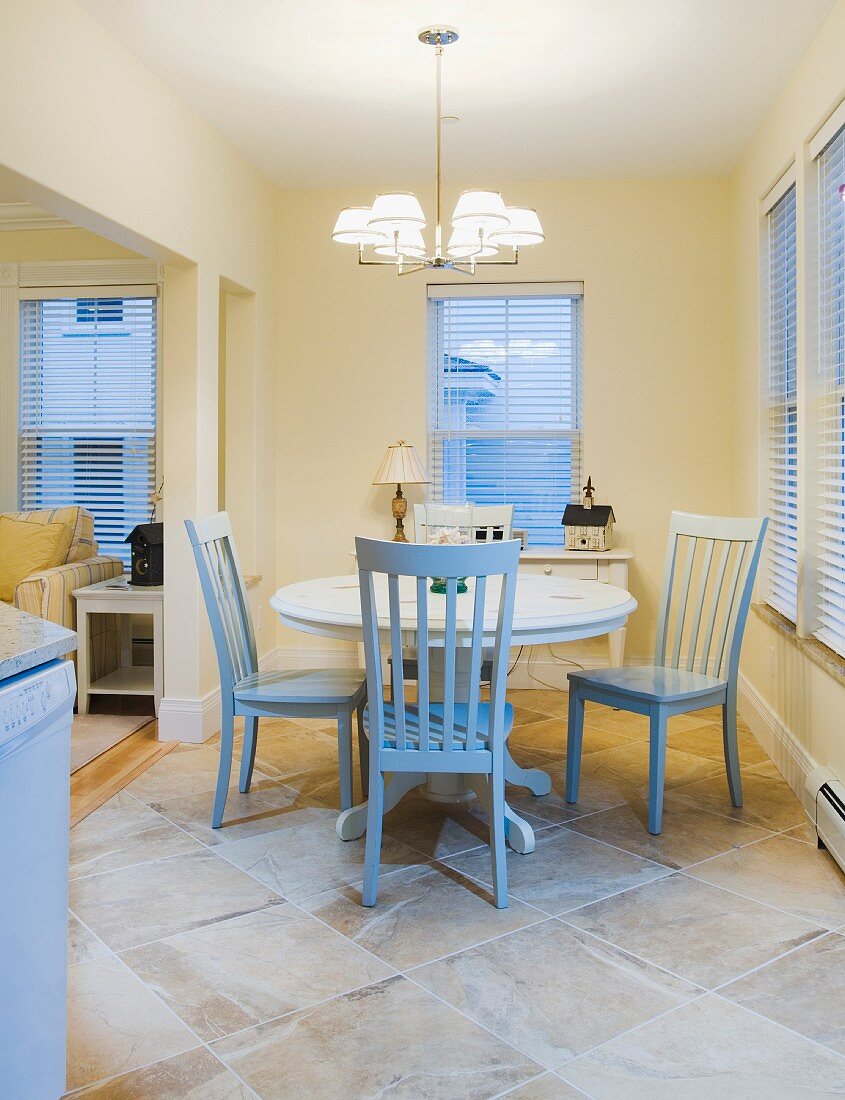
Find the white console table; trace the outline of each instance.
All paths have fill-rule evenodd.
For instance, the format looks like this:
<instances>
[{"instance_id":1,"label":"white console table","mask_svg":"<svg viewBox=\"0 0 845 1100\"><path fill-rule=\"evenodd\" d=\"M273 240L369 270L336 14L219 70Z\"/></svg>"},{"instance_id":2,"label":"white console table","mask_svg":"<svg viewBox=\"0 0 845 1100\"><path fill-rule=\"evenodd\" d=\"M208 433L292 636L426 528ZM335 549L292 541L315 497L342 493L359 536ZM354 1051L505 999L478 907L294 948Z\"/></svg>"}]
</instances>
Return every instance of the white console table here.
<instances>
[{"instance_id":1,"label":"white console table","mask_svg":"<svg viewBox=\"0 0 845 1100\"><path fill-rule=\"evenodd\" d=\"M606 551L570 551L563 548L529 547L521 552L519 570L523 574L557 576L597 581L628 590L628 563L633 557L632 551L626 548L616 548ZM624 663L624 655L626 628L623 627L608 634L609 659L611 667L621 667Z\"/></svg>"},{"instance_id":2,"label":"white console table","mask_svg":"<svg viewBox=\"0 0 845 1100\"><path fill-rule=\"evenodd\" d=\"M78 710L79 714L87 714L90 694L135 695L153 696L156 716L163 693L164 660L163 655L163 586L131 586L124 576L101 582L73 591L77 606L78 649L77 654ZM121 635L121 667L91 683L89 664L90 633L87 618L91 614L113 614L119 616ZM132 615L150 614L153 622L153 667L132 665Z\"/></svg>"}]
</instances>

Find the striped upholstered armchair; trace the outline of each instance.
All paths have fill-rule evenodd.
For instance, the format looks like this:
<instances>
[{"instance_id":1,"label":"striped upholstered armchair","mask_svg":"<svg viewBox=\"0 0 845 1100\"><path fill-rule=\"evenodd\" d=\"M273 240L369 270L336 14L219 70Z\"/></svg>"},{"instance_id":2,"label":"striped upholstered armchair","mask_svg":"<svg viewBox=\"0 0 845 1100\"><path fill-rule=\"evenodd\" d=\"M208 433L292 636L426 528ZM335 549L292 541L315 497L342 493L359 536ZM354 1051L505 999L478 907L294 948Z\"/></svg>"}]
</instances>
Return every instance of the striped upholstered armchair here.
<instances>
[{"instance_id":1,"label":"striped upholstered armchair","mask_svg":"<svg viewBox=\"0 0 845 1100\"><path fill-rule=\"evenodd\" d=\"M94 536L94 521L91 513L79 505L61 508L26 512L3 513L13 519L42 523L64 523L71 527L71 540L65 563L30 575L18 582L13 595L14 606L33 615L72 629L76 630L76 607L72 593L75 589L122 575L123 563L119 557L98 554L98 546ZM90 619L92 626L91 649L92 675L96 678L116 667L119 656L119 638L114 616L95 616Z\"/></svg>"}]
</instances>

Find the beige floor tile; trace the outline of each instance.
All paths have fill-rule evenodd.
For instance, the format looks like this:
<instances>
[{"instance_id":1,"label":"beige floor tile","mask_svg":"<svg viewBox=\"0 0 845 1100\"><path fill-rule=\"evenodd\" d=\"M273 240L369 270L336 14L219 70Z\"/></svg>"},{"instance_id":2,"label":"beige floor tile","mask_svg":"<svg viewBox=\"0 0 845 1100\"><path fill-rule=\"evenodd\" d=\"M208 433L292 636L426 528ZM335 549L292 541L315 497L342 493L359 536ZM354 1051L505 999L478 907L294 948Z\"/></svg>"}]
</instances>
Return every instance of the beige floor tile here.
<instances>
[{"instance_id":1,"label":"beige floor tile","mask_svg":"<svg viewBox=\"0 0 845 1100\"><path fill-rule=\"evenodd\" d=\"M475 801L464 806L459 804L452 805L431 802L418 792L410 792L385 818L385 827L393 838L399 840L432 859L448 857L489 843L489 831L487 815Z\"/></svg>"},{"instance_id":2,"label":"beige floor tile","mask_svg":"<svg viewBox=\"0 0 845 1100\"><path fill-rule=\"evenodd\" d=\"M537 834L535 852L524 856L509 850L507 858L509 890L514 896L551 914L558 914L670 873L667 869L566 829L558 827L544 830ZM489 858L486 851L467 853L449 860L448 864L462 873L470 875L489 885L491 879Z\"/></svg>"},{"instance_id":3,"label":"beige floor tile","mask_svg":"<svg viewBox=\"0 0 845 1100\"><path fill-rule=\"evenodd\" d=\"M231 790L227 798L223 823L219 829L211 828L211 819L214 791L153 802L152 807L162 815L205 844L213 846L274 830L284 825L290 815L318 804L316 800L302 795L285 784L275 781L254 782L249 793L241 794L236 788Z\"/></svg>"},{"instance_id":4,"label":"beige floor tile","mask_svg":"<svg viewBox=\"0 0 845 1100\"><path fill-rule=\"evenodd\" d=\"M704 987L713 988L822 934L822 927L765 907L747 899L681 875L672 876L624 893L565 915L564 920Z\"/></svg>"},{"instance_id":5,"label":"beige floor tile","mask_svg":"<svg viewBox=\"0 0 845 1100\"><path fill-rule=\"evenodd\" d=\"M644 799L637 804L627 804L571 821L568 827L636 854L677 869L700 861L735 847L739 847L771 835L769 831L676 802L665 802L661 834L656 836L648 833L648 806Z\"/></svg>"},{"instance_id":6,"label":"beige floor tile","mask_svg":"<svg viewBox=\"0 0 845 1100\"><path fill-rule=\"evenodd\" d=\"M171 1006L204 1041L210 1041L352 989L390 976L394 971L293 905L286 904L124 952L121 958Z\"/></svg>"},{"instance_id":7,"label":"beige floor tile","mask_svg":"<svg viewBox=\"0 0 845 1100\"><path fill-rule=\"evenodd\" d=\"M845 998L841 995L845 981L845 939L837 933L831 933L733 983L720 991L723 997L763 1015L845 1055Z\"/></svg>"},{"instance_id":8,"label":"beige floor tile","mask_svg":"<svg viewBox=\"0 0 845 1100\"><path fill-rule=\"evenodd\" d=\"M338 758L336 726L331 733L315 729L307 729L289 722L281 732L270 732L269 723L265 730L260 722L255 767L266 774L277 778L318 767L337 767Z\"/></svg>"},{"instance_id":9,"label":"beige floor tile","mask_svg":"<svg viewBox=\"0 0 845 1100\"><path fill-rule=\"evenodd\" d=\"M845 920L845 877L828 853L780 836L774 836L759 843L718 856L689 870L694 877L735 891L753 899L831 928L841 926Z\"/></svg>"},{"instance_id":10,"label":"beige floor tile","mask_svg":"<svg viewBox=\"0 0 845 1100\"><path fill-rule=\"evenodd\" d=\"M818 848L818 840L815 828L805 822L805 823L782 833L788 838L809 844L814 848Z\"/></svg>"},{"instance_id":11,"label":"beige floor tile","mask_svg":"<svg viewBox=\"0 0 845 1100\"><path fill-rule=\"evenodd\" d=\"M86 928L73 914L68 913L68 962L69 966L99 958L109 954L108 950L104 944Z\"/></svg>"},{"instance_id":12,"label":"beige floor tile","mask_svg":"<svg viewBox=\"0 0 845 1100\"><path fill-rule=\"evenodd\" d=\"M364 838L346 842L338 838L335 829L337 813L321 806L302 810L290 815L284 826L272 832L222 845L216 849L222 857L290 900L297 900L325 890L334 889L359 881L363 878ZM424 856L384 833L381 858L382 873L413 865L424 860Z\"/></svg>"},{"instance_id":13,"label":"beige floor tile","mask_svg":"<svg viewBox=\"0 0 845 1100\"><path fill-rule=\"evenodd\" d=\"M631 794L630 788L623 789L616 783L589 775L582 774L578 802L572 805L565 802L565 762L543 753L532 753L515 746L513 757L518 764L525 768L539 768L551 776L552 790L548 795L536 796L525 788L509 785L506 796L509 803L517 812L555 824L620 804Z\"/></svg>"},{"instance_id":14,"label":"beige floor tile","mask_svg":"<svg viewBox=\"0 0 845 1100\"><path fill-rule=\"evenodd\" d=\"M296 1097L347 1100L351 1097L389 1097L393 1100L455 1100L480 1100L492 1097L537 1075L540 1067L404 978L397 977L219 1041L213 1049L265 1100Z\"/></svg>"},{"instance_id":15,"label":"beige floor tile","mask_svg":"<svg viewBox=\"0 0 845 1100\"><path fill-rule=\"evenodd\" d=\"M548 753L560 759L564 759L566 755L567 732L565 723L558 718L553 718L514 728L509 738L509 745L523 748L531 751ZM602 750L631 744L631 738L615 732L608 732L596 726L585 725L582 752L585 755Z\"/></svg>"},{"instance_id":16,"label":"beige floor tile","mask_svg":"<svg viewBox=\"0 0 845 1100\"><path fill-rule=\"evenodd\" d=\"M508 690L507 695L508 701L521 710L527 710L539 712L546 715L566 717L568 707L568 692L539 688L537 689L518 689Z\"/></svg>"},{"instance_id":17,"label":"beige floor tile","mask_svg":"<svg viewBox=\"0 0 845 1100\"><path fill-rule=\"evenodd\" d=\"M304 798L331 807L338 813L340 809L340 795L338 770L336 762L332 766L306 770L284 777L283 784L298 793ZM356 768L353 768L353 800L356 805L364 800L359 777Z\"/></svg>"},{"instance_id":18,"label":"beige floor tile","mask_svg":"<svg viewBox=\"0 0 845 1100\"><path fill-rule=\"evenodd\" d=\"M169 753L126 787L128 792L147 804L179 796L186 796L213 790L216 785L220 759L219 753L214 747L204 746L181 746ZM236 757L232 767L232 784L237 788L237 770L239 762ZM253 775L256 782L269 778L256 770Z\"/></svg>"},{"instance_id":19,"label":"beige floor tile","mask_svg":"<svg viewBox=\"0 0 845 1100\"><path fill-rule=\"evenodd\" d=\"M679 1100L733 1100L757 1098L780 1100L826 1096L845 1092L845 1059L717 997L711 994L613 1041L561 1068L560 1074L596 1100Z\"/></svg>"},{"instance_id":20,"label":"beige floor tile","mask_svg":"<svg viewBox=\"0 0 845 1100\"><path fill-rule=\"evenodd\" d=\"M642 797L647 797L649 778L649 747L647 743L640 741L615 748L582 755L581 774L601 779L627 793L636 792ZM716 762L667 748L665 766L665 790L683 786L721 773L725 770Z\"/></svg>"},{"instance_id":21,"label":"beige floor tile","mask_svg":"<svg viewBox=\"0 0 845 1100\"><path fill-rule=\"evenodd\" d=\"M507 1094L508 1100L583 1100L584 1094L553 1073L546 1073Z\"/></svg>"},{"instance_id":22,"label":"beige floor tile","mask_svg":"<svg viewBox=\"0 0 845 1100\"><path fill-rule=\"evenodd\" d=\"M146 1064L197 1047L198 1039L136 977L114 958L84 962L70 968L68 982L68 1090L75 1089L113 1075L121 1074Z\"/></svg>"},{"instance_id":23,"label":"beige floor tile","mask_svg":"<svg viewBox=\"0 0 845 1100\"><path fill-rule=\"evenodd\" d=\"M254 1094L244 1085L214 1056L204 1048L198 1048L83 1090L73 1095L95 1100L252 1100Z\"/></svg>"},{"instance_id":24,"label":"beige floor tile","mask_svg":"<svg viewBox=\"0 0 845 1100\"><path fill-rule=\"evenodd\" d=\"M279 901L279 895L219 858L213 851L204 851L110 872L71 882L70 907L111 949L121 950L266 907Z\"/></svg>"},{"instance_id":25,"label":"beige floor tile","mask_svg":"<svg viewBox=\"0 0 845 1100\"><path fill-rule=\"evenodd\" d=\"M302 904L304 908L352 940L398 969L409 968L543 919L544 915L512 898L508 909L496 910L486 889L441 865L420 865L380 878L377 907L362 907L360 891L354 887L314 896Z\"/></svg>"},{"instance_id":26,"label":"beige floor tile","mask_svg":"<svg viewBox=\"0 0 845 1100\"><path fill-rule=\"evenodd\" d=\"M122 791L74 827L70 835L70 878L76 878L197 850L202 846L180 829L174 827L142 802Z\"/></svg>"},{"instance_id":27,"label":"beige floor tile","mask_svg":"<svg viewBox=\"0 0 845 1100\"><path fill-rule=\"evenodd\" d=\"M694 986L668 975L626 953L554 921L548 921L413 970L413 979L546 1067L553 1068L583 1052L686 1001L698 993Z\"/></svg>"},{"instance_id":28,"label":"beige floor tile","mask_svg":"<svg viewBox=\"0 0 845 1100\"><path fill-rule=\"evenodd\" d=\"M767 765L761 765L765 773L759 772L757 766L743 771L742 779L744 806L738 809L731 805L724 773L684 787L679 790L667 791L667 801L678 801L756 825L778 831L794 827L805 822L806 815L800 802L779 774L768 774Z\"/></svg>"},{"instance_id":29,"label":"beige floor tile","mask_svg":"<svg viewBox=\"0 0 845 1100\"><path fill-rule=\"evenodd\" d=\"M587 703L585 709L585 723L612 732L621 733L638 740L649 740L649 720L647 715L640 715L595 704ZM702 716L702 711L674 716L669 719L669 735L696 729L710 724L710 719Z\"/></svg>"},{"instance_id":30,"label":"beige floor tile","mask_svg":"<svg viewBox=\"0 0 845 1100\"><path fill-rule=\"evenodd\" d=\"M672 749L715 760L721 764L724 760L724 745L721 724L706 724L690 730L669 733L668 744ZM769 761L768 755L753 735L747 731L738 731L738 747L741 766L754 766Z\"/></svg>"}]
</instances>

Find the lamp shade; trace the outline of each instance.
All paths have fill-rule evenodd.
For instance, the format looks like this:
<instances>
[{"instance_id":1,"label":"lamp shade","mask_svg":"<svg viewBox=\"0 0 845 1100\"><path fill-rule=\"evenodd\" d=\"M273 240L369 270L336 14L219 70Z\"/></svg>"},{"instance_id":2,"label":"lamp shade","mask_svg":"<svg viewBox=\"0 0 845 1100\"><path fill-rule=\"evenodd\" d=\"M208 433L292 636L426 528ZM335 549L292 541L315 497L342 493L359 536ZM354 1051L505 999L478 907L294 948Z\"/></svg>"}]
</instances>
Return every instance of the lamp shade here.
<instances>
[{"instance_id":1,"label":"lamp shade","mask_svg":"<svg viewBox=\"0 0 845 1100\"><path fill-rule=\"evenodd\" d=\"M506 207L510 223L507 228L494 230L490 234L490 241L496 245L527 246L538 244L544 240L544 233L536 211L529 208Z\"/></svg>"},{"instance_id":2,"label":"lamp shade","mask_svg":"<svg viewBox=\"0 0 845 1100\"><path fill-rule=\"evenodd\" d=\"M447 248L447 253L449 257L456 259L483 258L494 256L498 253L497 247L484 235L479 241L479 233L461 229L454 229L450 237Z\"/></svg>"},{"instance_id":3,"label":"lamp shade","mask_svg":"<svg viewBox=\"0 0 845 1100\"><path fill-rule=\"evenodd\" d=\"M421 230L416 228L406 228L398 231L398 235L391 234L388 240L381 243L375 247L375 252L380 255L396 258L398 256L418 258L424 257L426 253L426 247Z\"/></svg>"},{"instance_id":4,"label":"lamp shade","mask_svg":"<svg viewBox=\"0 0 845 1100\"><path fill-rule=\"evenodd\" d=\"M372 214L371 207L348 207L341 210L332 233L332 239L338 243L359 244L363 245L382 243L387 239L386 233L369 227L369 220Z\"/></svg>"},{"instance_id":5,"label":"lamp shade","mask_svg":"<svg viewBox=\"0 0 845 1100\"><path fill-rule=\"evenodd\" d=\"M481 229L487 232L507 228L509 221L502 196L498 192L482 190L470 190L462 193L452 215L451 224L456 229L475 231Z\"/></svg>"},{"instance_id":6,"label":"lamp shade","mask_svg":"<svg viewBox=\"0 0 845 1100\"><path fill-rule=\"evenodd\" d=\"M408 193L387 193L376 196L369 221L370 228L389 233L406 229L423 229L427 225L421 205L414 194Z\"/></svg>"},{"instance_id":7,"label":"lamp shade","mask_svg":"<svg viewBox=\"0 0 845 1100\"><path fill-rule=\"evenodd\" d=\"M386 453L372 483L373 485L394 484L428 484L429 480L421 464L414 447L401 440L388 446Z\"/></svg>"}]
</instances>

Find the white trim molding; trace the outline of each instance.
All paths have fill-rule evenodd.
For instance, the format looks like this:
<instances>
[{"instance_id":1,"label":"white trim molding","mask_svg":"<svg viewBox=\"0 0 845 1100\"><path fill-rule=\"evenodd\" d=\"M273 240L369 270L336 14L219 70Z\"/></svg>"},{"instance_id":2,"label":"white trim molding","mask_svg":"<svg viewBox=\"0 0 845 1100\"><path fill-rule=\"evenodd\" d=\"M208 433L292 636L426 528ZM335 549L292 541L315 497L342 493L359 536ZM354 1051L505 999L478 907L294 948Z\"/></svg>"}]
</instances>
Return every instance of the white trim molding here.
<instances>
[{"instance_id":1,"label":"white trim molding","mask_svg":"<svg viewBox=\"0 0 845 1100\"><path fill-rule=\"evenodd\" d=\"M800 743L794 732L787 727L744 674L740 673L738 687L738 711L790 787L802 803L809 816L811 809L808 805L805 790L806 778L818 764Z\"/></svg>"},{"instance_id":2,"label":"white trim molding","mask_svg":"<svg viewBox=\"0 0 845 1100\"><path fill-rule=\"evenodd\" d=\"M67 229L76 227L64 219L49 213L27 202L0 203L0 231L16 232L21 231Z\"/></svg>"}]
</instances>

